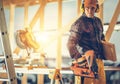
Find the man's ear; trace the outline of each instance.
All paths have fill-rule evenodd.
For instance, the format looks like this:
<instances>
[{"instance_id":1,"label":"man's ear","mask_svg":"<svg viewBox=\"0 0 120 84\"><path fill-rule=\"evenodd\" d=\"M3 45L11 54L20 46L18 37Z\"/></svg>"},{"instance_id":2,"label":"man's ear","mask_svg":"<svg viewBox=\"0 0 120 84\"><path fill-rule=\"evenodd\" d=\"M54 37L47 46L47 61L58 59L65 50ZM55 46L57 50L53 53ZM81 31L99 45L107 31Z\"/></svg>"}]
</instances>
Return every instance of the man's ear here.
<instances>
[{"instance_id":1,"label":"man's ear","mask_svg":"<svg viewBox=\"0 0 120 84\"><path fill-rule=\"evenodd\" d=\"M95 12L98 13L99 11L99 5L97 3Z\"/></svg>"}]
</instances>

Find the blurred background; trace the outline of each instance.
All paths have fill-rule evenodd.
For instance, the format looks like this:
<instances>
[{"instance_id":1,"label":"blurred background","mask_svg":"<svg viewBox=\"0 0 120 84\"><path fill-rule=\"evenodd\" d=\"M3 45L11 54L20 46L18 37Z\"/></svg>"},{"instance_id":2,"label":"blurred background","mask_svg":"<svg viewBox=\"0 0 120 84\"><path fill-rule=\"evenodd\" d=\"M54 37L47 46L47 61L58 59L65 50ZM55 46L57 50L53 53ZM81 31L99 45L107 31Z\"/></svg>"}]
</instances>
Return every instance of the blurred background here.
<instances>
[{"instance_id":1,"label":"blurred background","mask_svg":"<svg viewBox=\"0 0 120 84\"><path fill-rule=\"evenodd\" d=\"M75 17L79 15L78 13L78 9L80 10L80 6L78 7L78 0L61 0L62 2L61 9L63 10L59 12L58 9L59 9L58 2L53 0L53 2L49 0L45 0L47 3L41 11L43 12L38 13L40 19L36 20L37 15L38 10L40 10L40 6L42 9L42 5L36 0L37 4L33 5L24 4L22 7L21 5L17 6L16 4L12 3L8 6L4 5L5 16L8 30L9 32L11 48L13 55L15 66L21 66L21 67L29 65L38 66L38 65L52 69L59 68L69 68L71 65L72 59L71 59L68 51L66 45L68 39L70 26L73 22L72 22ZM34 48L22 48L17 44L21 44L20 43L16 43L17 33L18 30L24 30L26 26L30 26L32 30L32 34L35 40L39 45L40 47L39 52L35 52ZM120 5L120 1L118 0L98 0L101 2L103 1L102 5L103 7L103 18L101 18L103 23L104 29L104 33L106 33L115 11L118 4ZM120 36L119 38L120 30L120 18L118 15L117 21L109 41L115 44L116 53L117 59L115 62L107 60L104 61L105 66L109 66L120 67L120 46L119 48L120 42ZM118 69L108 70L106 67L106 74L107 84L119 84L120 82L120 69ZM22 77L26 76L27 78L27 84L37 84L38 78L37 74L31 74L27 73L27 74L22 73L22 67L21 69L21 73L16 73L18 80L18 84L23 84L22 80L24 79ZM74 80L74 76L71 72L68 74L62 74L63 81L67 84L74 84L75 78ZM50 80L47 73L43 76L44 83L42 84L50 84ZM4 51L2 49L2 45L0 45L0 51L1 55ZM25 8L27 5L27 16L25 16ZM4 63L4 61L0 59L0 63ZM24 19L27 18L27 21ZM36 18L34 18L36 14ZM58 17L61 16L61 18Z\"/></svg>"}]
</instances>

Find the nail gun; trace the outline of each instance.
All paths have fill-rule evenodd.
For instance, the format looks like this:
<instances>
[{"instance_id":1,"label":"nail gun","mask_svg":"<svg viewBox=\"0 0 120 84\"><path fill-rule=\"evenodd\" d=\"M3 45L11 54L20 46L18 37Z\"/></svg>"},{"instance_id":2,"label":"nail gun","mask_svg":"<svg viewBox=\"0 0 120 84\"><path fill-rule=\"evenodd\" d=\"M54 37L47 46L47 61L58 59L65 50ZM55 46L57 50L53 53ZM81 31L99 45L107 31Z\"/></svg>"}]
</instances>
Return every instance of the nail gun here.
<instances>
[{"instance_id":1,"label":"nail gun","mask_svg":"<svg viewBox=\"0 0 120 84\"><path fill-rule=\"evenodd\" d=\"M78 61L73 61L72 64L71 69L76 76L82 76L90 78L94 78L97 79L98 77L98 67L96 62L96 58L95 60L94 56L89 56L85 57L87 56L82 56L82 57L77 60Z\"/></svg>"}]
</instances>

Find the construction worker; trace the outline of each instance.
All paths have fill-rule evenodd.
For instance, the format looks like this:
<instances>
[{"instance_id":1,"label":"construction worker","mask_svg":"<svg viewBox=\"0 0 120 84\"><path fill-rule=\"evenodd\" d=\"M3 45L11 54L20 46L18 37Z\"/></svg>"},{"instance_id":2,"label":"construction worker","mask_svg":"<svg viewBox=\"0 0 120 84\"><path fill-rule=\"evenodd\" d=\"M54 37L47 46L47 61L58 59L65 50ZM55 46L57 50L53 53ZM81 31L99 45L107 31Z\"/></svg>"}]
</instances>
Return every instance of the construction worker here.
<instances>
[{"instance_id":1,"label":"construction worker","mask_svg":"<svg viewBox=\"0 0 120 84\"><path fill-rule=\"evenodd\" d=\"M98 79L82 77L82 84L106 84L106 79L105 75L104 66L103 60L104 58L101 42L102 40L106 40L104 38L103 30L103 26L101 21L97 16L96 18L95 13L99 11L99 7L98 2L97 0L83 0L82 6L83 12L83 13L72 25L70 30L70 34L67 45L68 49L72 59L75 59L76 61L83 56L87 56L86 57L94 55L94 56L96 59L97 64L98 68Z\"/></svg>"}]
</instances>

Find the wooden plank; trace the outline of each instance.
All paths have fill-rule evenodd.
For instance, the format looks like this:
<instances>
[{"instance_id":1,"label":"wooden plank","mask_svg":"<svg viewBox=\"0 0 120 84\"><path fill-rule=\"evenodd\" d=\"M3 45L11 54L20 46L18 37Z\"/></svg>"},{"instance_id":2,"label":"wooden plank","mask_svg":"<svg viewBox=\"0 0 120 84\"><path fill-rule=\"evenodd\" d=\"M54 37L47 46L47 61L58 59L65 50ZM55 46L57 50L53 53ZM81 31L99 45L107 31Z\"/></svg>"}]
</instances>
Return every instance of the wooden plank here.
<instances>
[{"instance_id":1,"label":"wooden plank","mask_svg":"<svg viewBox=\"0 0 120 84\"><path fill-rule=\"evenodd\" d=\"M27 84L27 74L23 74L22 81L21 79L21 84Z\"/></svg>"},{"instance_id":2,"label":"wooden plank","mask_svg":"<svg viewBox=\"0 0 120 84\"><path fill-rule=\"evenodd\" d=\"M105 38L107 42L108 41L109 41L113 31L118 18L120 13L120 0L119 0L116 8L110 23L107 31L106 32Z\"/></svg>"},{"instance_id":3,"label":"wooden plank","mask_svg":"<svg viewBox=\"0 0 120 84\"><path fill-rule=\"evenodd\" d=\"M40 13L40 31L43 31L44 29L44 14L45 16L44 12L47 1L45 0L43 1L42 1Z\"/></svg>"},{"instance_id":4,"label":"wooden plank","mask_svg":"<svg viewBox=\"0 0 120 84\"><path fill-rule=\"evenodd\" d=\"M12 47L11 46L11 51L13 51L13 47L14 43L13 45L14 41L14 22L15 10L15 5L14 4L10 4L10 14L9 19L10 17L9 26L9 32L10 44Z\"/></svg>"},{"instance_id":5,"label":"wooden plank","mask_svg":"<svg viewBox=\"0 0 120 84\"><path fill-rule=\"evenodd\" d=\"M79 76L75 76L75 84L81 84L81 77Z\"/></svg>"},{"instance_id":6,"label":"wooden plank","mask_svg":"<svg viewBox=\"0 0 120 84\"><path fill-rule=\"evenodd\" d=\"M82 2L82 0L77 0L77 15L82 14L81 8Z\"/></svg>"},{"instance_id":7,"label":"wooden plank","mask_svg":"<svg viewBox=\"0 0 120 84\"><path fill-rule=\"evenodd\" d=\"M28 9L29 3L26 3L24 6L24 26L26 27L28 24Z\"/></svg>"},{"instance_id":8,"label":"wooden plank","mask_svg":"<svg viewBox=\"0 0 120 84\"><path fill-rule=\"evenodd\" d=\"M8 78L8 77L7 73L0 73L0 79L3 78Z\"/></svg>"},{"instance_id":9,"label":"wooden plank","mask_svg":"<svg viewBox=\"0 0 120 84\"><path fill-rule=\"evenodd\" d=\"M57 51L56 64L56 69L60 69L59 70L61 69L62 59L62 53L61 49L62 45L61 47L62 43L62 37L60 35L57 39ZM62 0L58 0L58 30L57 28L58 32L61 28L62 26ZM55 84L59 84L59 79L58 81L57 79ZM54 75L56 75L55 73ZM54 80L55 80L55 79L54 78Z\"/></svg>"},{"instance_id":10,"label":"wooden plank","mask_svg":"<svg viewBox=\"0 0 120 84\"><path fill-rule=\"evenodd\" d=\"M37 77L37 84L44 84L44 75L40 74L38 74Z\"/></svg>"},{"instance_id":11,"label":"wooden plank","mask_svg":"<svg viewBox=\"0 0 120 84\"><path fill-rule=\"evenodd\" d=\"M41 11L43 10L46 4L45 1L42 0L41 5L37 11L35 15L30 23L30 27L33 28L33 27L39 18L40 16Z\"/></svg>"},{"instance_id":12,"label":"wooden plank","mask_svg":"<svg viewBox=\"0 0 120 84\"><path fill-rule=\"evenodd\" d=\"M100 5L104 3L105 0L98 0L98 4Z\"/></svg>"},{"instance_id":13,"label":"wooden plank","mask_svg":"<svg viewBox=\"0 0 120 84\"><path fill-rule=\"evenodd\" d=\"M61 69L62 58L61 51L61 40L62 42L61 38L62 39L60 35L57 39L57 51L56 64L56 69ZM58 32L61 28L62 24L62 0L58 0Z\"/></svg>"},{"instance_id":14,"label":"wooden plank","mask_svg":"<svg viewBox=\"0 0 120 84\"><path fill-rule=\"evenodd\" d=\"M3 84L4 81L6 81L6 84L8 84L8 81L10 81L8 80L8 76L7 73L0 73L0 84ZM2 79L4 79L2 80ZM5 79L7 79L5 80ZM4 80L4 81L3 81Z\"/></svg>"},{"instance_id":15,"label":"wooden plank","mask_svg":"<svg viewBox=\"0 0 120 84\"><path fill-rule=\"evenodd\" d=\"M101 19L102 23L104 23L103 20L103 4L99 5L99 13L98 11L97 16Z\"/></svg>"}]
</instances>

